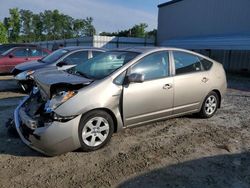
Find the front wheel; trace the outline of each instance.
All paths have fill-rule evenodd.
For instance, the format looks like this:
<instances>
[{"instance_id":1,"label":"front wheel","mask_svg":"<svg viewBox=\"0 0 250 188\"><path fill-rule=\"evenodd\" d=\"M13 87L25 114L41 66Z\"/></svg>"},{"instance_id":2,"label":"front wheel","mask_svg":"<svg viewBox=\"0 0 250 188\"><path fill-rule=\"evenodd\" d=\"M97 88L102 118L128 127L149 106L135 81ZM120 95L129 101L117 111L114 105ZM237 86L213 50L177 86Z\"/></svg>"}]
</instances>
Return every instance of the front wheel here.
<instances>
[{"instance_id":1,"label":"front wheel","mask_svg":"<svg viewBox=\"0 0 250 188\"><path fill-rule=\"evenodd\" d=\"M199 115L203 118L209 118L213 116L217 110L219 105L219 98L217 94L213 91L209 93L206 97L204 101L201 109L199 113Z\"/></svg>"},{"instance_id":2,"label":"front wheel","mask_svg":"<svg viewBox=\"0 0 250 188\"><path fill-rule=\"evenodd\" d=\"M114 125L112 117L106 112L101 110L94 110L82 116L80 123L78 132L79 134L79 138L81 145L81 149L84 151L93 151L98 149L102 147L108 143L114 131Z\"/></svg>"}]
</instances>

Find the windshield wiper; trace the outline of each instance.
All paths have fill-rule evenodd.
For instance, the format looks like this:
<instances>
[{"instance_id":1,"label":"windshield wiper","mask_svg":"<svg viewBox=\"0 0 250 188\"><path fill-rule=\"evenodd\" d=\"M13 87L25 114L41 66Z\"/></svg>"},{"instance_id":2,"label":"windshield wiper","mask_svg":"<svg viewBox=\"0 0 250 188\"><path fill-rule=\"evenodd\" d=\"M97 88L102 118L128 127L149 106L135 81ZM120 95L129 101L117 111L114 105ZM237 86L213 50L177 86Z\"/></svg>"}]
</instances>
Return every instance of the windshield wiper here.
<instances>
[{"instance_id":1,"label":"windshield wiper","mask_svg":"<svg viewBox=\"0 0 250 188\"><path fill-rule=\"evenodd\" d=\"M91 78L85 74L79 71L75 71L76 74L84 77L89 79L93 79Z\"/></svg>"},{"instance_id":2,"label":"windshield wiper","mask_svg":"<svg viewBox=\"0 0 250 188\"><path fill-rule=\"evenodd\" d=\"M40 62L45 63L42 59L38 59L37 61Z\"/></svg>"}]
</instances>

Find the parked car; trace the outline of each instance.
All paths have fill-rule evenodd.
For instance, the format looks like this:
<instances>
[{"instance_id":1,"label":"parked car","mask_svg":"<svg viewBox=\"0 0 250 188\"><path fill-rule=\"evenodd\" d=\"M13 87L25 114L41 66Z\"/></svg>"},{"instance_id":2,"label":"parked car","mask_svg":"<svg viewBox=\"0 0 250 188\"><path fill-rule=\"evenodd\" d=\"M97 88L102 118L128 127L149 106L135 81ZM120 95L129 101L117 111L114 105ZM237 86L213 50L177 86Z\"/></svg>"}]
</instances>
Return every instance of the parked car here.
<instances>
[{"instance_id":1,"label":"parked car","mask_svg":"<svg viewBox=\"0 0 250 188\"><path fill-rule=\"evenodd\" d=\"M43 58L41 57L46 56L51 52L48 50L43 48L37 47L29 47L24 46L20 47L15 47L10 49L6 51L0 55L0 73L10 73L13 68L18 64L23 63L27 61L37 60Z\"/></svg>"},{"instance_id":2,"label":"parked car","mask_svg":"<svg viewBox=\"0 0 250 188\"><path fill-rule=\"evenodd\" d=\"M107 144L113 133L126 128L164 119L188 114L197 113L203 118L208 118L212 117L220 106L227 87L226 76L222 65L214 60L194 52L181 49L171 48L131 48L109 51L65 71L53 70L44 75L43 70L39 71L34 74L34 79L37 85L33 90L29 97L25 98L16 109L14 115L16 128L23 142L32 148L47 155L51 156L74 150L80 148L84 151L92 151L100 148Z\"/></svg>"},{"instance_id":3,"label":"parked car","mask_svg":"<svg viewBox=\"0 0 250 188\"><path fill-rule=\"evenodd\" d=\"M65 69L69 68L75 65L82 63L91 58L96 56L105 51L104 49L98 48L84 47L75 46L71 47L65 47L57 50L53 52L49 55L41 59L20 64L15 67L12 71L12 73L15 77L15 78L21 86L24 91L28 91L32 89L33 83L33 81L30 76L34 73L35 70L43 68L55 66L62 67Z\"/></svg>"},{"instance_id":4,"label":"parked car","mask_svg":"<svg viewBox=\"0 0 250 188\"><path fill-rule=\"evenodd\" d=\"M12 48L17 47L38 47L38 46L34 44L24 43L12 43L10 44L1 44L0 47L0 55L6 51Z\"/></svg>"}]
</instances>

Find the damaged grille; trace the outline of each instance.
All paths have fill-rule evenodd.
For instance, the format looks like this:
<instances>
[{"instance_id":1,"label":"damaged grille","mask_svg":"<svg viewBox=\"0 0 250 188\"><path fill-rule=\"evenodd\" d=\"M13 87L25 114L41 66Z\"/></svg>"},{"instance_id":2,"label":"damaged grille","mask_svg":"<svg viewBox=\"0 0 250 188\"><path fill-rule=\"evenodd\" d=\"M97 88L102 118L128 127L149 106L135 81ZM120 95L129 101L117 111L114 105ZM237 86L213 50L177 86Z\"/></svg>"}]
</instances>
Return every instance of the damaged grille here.
<instances>
[{"instance_id":1,"label":"damaged grille","mask_svg":"<svg viewBox=\"0 0 250 188\"><path fill-rule=\"evenodd\" d=\"M40 92L39 92L35 94L31 94L30 98L25 102L23 108L26 114L31 118L37 122L37 127L42 127L45 125L43 124L51 121L51 119L49 115L44 113L44 107L46 102L43 100L40 94Z\"/></svg>"},{"instance_id":2,"label":"damaged grille","mask_svg":"<svg viewBox=\"0 0 250 188\"><path fill-rule=\"evenodd\" d=\"M34 118L35 116L36 118L36 114L37 116L42 109L43 111L43 108L45 104L45 102L41 97L40 93L38 92L37 94L33 95L28 99L24 105L25 109L25 111L29 116Z\"/></svg>"},{"instance_id":3,"label":"damaged grille","mask_svg":"<svg viewBox=\"0 0 250 188\"><path fill-rule=\"evenodd\" d=\"M29 135L33 135L34 130L31 129L26 126L25 124L21 122L20 131L21 129L22 134L26 140L31 141L29 139Z\"/></svg>"}]
</instances>

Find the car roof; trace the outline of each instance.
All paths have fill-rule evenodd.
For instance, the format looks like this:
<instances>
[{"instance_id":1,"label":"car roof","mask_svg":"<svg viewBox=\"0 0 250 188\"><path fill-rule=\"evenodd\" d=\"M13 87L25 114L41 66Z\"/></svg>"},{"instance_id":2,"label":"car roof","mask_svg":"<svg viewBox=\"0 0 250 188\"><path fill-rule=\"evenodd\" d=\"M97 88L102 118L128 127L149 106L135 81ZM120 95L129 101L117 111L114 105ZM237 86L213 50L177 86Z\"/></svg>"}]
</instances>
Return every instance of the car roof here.
<instances>
[{"instance_id":1,"label":"car roof","mask_svg":"<svg viewBox=\"0 0 250 188\"><path fill-rule=\"evenodd\" d=\"M133 47L121 48L110 50L113 51L124 51L135 52L140 53L155 52L163 50L167 50L172 51L170 50L183 51L187 52L191 53L189 52L193 53L192 51L180 48L170 47L147 47L144 46L140 47Z\"/></svg>"},{"instance_id":2,"label":"car roof","mask_svg":"<svg viewBox=\"0 0 250 188\"><path fill-rule=\"evenodd\" d=\"M38 46L38 45L26 43L12 43L10 44L1 44L0 46L3 46L10 47L8 46L13 47L23 47L30 46L34 47Z\"/></svg>"},{"instance_id":3,"label":"car roof","mask_svg":"<svg viewBox=\"0 0 250 188\"><path fill-rule=\"evenodd\" d=\"M90 47L78 46L71 46L67 47L64 47L59 49L63 49L71 51L78 50L83 50L81 49L86 50L90 50L103 51L107 51L103 48Z\"/></svg>"},{"instance_id":4,"label":"car roof","mask_svg":"<svg viewBox=\"0 0 250 188\"><path fill-rule=\"evenodd\" d=\"M41 49L48 50L49 52L49 50L40 46L34 45L36 46L29 45L31 46L25 45L27 46L14 46L9 49L9 50L13 50L23 48L27 47L25 48L32 47L33 47L37 49Z\"/></svg>"}]
</instances>

